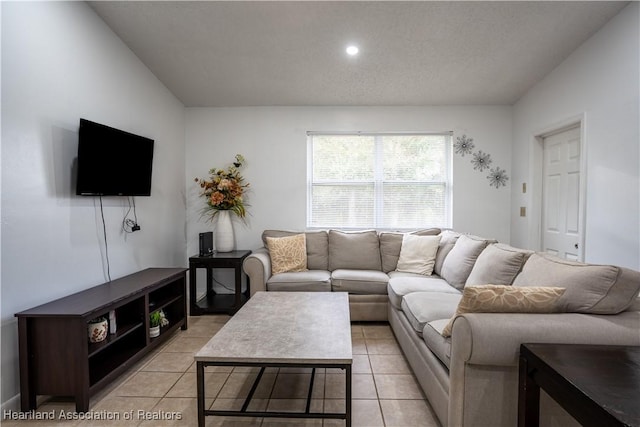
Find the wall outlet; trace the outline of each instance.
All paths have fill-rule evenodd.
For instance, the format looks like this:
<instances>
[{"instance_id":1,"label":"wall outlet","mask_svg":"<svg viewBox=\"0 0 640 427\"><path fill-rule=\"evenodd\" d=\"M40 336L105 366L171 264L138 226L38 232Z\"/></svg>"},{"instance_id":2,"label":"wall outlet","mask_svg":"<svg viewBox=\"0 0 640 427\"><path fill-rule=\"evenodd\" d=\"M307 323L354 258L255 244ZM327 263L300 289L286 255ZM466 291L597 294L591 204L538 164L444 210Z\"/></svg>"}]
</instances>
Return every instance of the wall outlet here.
<instances>
[{"instance_id":1,"label":"wall outlet","mask_svg":"<svg viewBox=\"0 0 640 427\"><path fill-rule=\"evenodd\" d=\"M522 217L526 217L526 207L520 207L520 216Z\"/></svg>"}]
</instances>

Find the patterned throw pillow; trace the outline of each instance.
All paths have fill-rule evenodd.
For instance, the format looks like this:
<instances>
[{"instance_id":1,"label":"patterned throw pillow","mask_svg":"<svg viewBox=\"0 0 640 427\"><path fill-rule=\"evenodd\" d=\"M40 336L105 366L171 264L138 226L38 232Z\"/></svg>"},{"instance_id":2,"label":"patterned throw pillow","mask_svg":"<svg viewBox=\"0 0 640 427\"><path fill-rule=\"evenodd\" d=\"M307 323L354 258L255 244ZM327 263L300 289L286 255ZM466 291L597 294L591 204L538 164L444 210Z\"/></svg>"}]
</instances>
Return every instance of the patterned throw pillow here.
<instances>
[{"instance_id":1,"label":"patterned throw pillow","mask_svg":"<svg viewBox=\"0 0 640 427\"><path fill-rule=\"evenodd\" d=\"M565 288L553 287L517 287L502 285L484 285L480 286L465 286L462 298L459 303L456 312L442 331L443 337L450 337L454 320L459 314L476 312L493 313L551 313L559 311L558 299L565 293Z\"/></svg>"},{"instance_id":2,"label":"patterned throw pillow","mask_svg":"<svg viewBox=\"0 0 640 427\"><path fill-rule=\"evenodd\" d=\"M307 271L307 265L306 242L305 234L298 234L293 236L276 238L270 237L266 237L266 241L271 260L271 265L272 275L280 273L289 272Z\"/></svg>"}]
</instances>

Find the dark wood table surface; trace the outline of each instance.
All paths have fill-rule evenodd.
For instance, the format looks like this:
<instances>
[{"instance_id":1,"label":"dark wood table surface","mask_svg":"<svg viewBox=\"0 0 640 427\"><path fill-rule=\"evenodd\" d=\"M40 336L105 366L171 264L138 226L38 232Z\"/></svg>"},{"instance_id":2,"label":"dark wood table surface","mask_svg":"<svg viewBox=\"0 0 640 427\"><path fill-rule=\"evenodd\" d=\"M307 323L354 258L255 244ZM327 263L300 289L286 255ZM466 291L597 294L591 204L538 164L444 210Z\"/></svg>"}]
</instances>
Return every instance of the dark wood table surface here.
<instances>
[{"instance_id":1,"label":"dark wood table surface","mask_svg":"<svg viewBox=\"0 0 640 427\"><path fill-rule=\"evenodd\" d=\"M640 346L577 345L567 344L522 344L520 351L520 365L518 426L537 426L539 421L539 393L541 388L579 422L585 426L640 426Z\"/></svg>"}]
</instances>

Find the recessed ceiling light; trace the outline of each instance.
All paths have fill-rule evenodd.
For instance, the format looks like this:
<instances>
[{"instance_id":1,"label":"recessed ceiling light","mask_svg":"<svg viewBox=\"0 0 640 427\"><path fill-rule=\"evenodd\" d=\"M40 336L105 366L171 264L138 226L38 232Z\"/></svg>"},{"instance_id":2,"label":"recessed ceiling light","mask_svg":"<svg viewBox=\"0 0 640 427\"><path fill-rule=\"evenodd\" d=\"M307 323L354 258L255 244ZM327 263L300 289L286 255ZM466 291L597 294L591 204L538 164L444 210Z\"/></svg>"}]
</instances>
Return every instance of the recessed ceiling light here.
<instances>
[{"instance_id":1,"label":"recessed ceiling light","mask_svg":"<svg viewBox=\"0 0 640 427\"><path fill-rule=\"evenodd\" d=\"M358 47L354 45L351 45L346 48L346 53L351 56L354 56L358 54L359 50L359 48Z\"/></svg>"}]
</instances>

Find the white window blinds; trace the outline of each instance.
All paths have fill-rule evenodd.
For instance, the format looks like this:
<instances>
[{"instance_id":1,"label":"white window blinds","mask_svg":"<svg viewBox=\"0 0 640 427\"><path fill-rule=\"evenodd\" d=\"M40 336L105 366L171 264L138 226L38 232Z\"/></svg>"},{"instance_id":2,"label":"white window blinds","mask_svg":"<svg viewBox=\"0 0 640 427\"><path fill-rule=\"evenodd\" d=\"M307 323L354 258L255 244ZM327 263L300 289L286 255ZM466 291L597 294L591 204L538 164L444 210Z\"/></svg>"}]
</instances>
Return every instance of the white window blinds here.
<instances>
[{"instance_id":1,"label":"white window blinds","mask_svg":"<svg viewBox=\"0 0 640 427\"><path fill-rule=\"evenodd\" d=\"M450 159L451 133L430 134L346 134L308 133L308 195L307 226L311 228L354 228L407 229L436 226L449 228L451 205Z\"/></svg>"}]
</instances>

